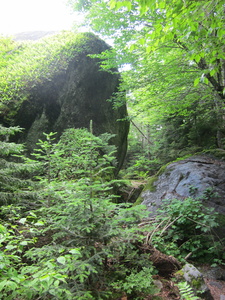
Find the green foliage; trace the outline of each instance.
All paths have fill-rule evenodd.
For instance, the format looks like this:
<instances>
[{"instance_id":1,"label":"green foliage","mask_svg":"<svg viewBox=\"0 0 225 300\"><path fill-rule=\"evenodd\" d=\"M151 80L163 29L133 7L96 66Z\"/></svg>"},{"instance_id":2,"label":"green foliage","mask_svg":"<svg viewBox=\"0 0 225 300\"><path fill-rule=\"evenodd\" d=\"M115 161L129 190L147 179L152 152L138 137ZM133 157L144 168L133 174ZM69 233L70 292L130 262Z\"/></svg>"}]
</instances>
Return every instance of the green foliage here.
<instances>
[{"instance_id":1,"label":"green foliage","mask_svg":"<svg viewBox=\"0 0 225 300\"><path fill-rule=\"evenodd\" d=\"M137 1L140 9L140 15L147 15L151 12L156 12L157 16L152 23L152 32L147 31L143 40L138 40L139 44L147 45L147 52L153 51L158 49L158 47L166 42L175 42L179 46L188 52L191 59L198 63L202 60L210 59L211 69L210 75L214 74L219 71L218 69L222 62L215 61L222 59L225 55L219 47L222 42L224 34L224 28L220 17L223 13L224 5L223 1L216 1L208 0L203 3L189 0L190 1L171 1L168 6L167 0L150 1ZM118 1L112 0L110 3L112 8L119 9L124 6L130 11L136 8L130 1ZM203 50L199 52L196 51L203 41L208 45L207 51ZM208 76L206 76L206 84L212 79ZM194 41L193 46L189 45L189 41ZM153 45L149 43L150 39L153 40Z\"/></svg>"},{"instance_id":2,"label":"green foliage","mask_svg":"<svg viewBox=\"0 0 225 300\"><path fill-rule=\"evenodd\" d=\"M224 122L223 118L224 96L224 57L223 44L224 28L223 24L224 6L223 1L175 1L160 0L156 1L83 1L75 0L70 2L84 9L86 16L85 25L89 25L91 29L107 38L113 39L114 50L105 52L102 56L102 68L110 70L113 66L119 67L122 72L121 90L127 90L127 100L131 119L142 125L148 125L152 129L148 139L152 142L151 149L151 155L164 163L184 155L205 149L209 149L218 147L223 148ZM136 133L132 130L133 136L136 137Z\"/></svg>"},{"instance_id":3,"label":"green foliage","mask_svg":"<svg viewBox=\"0 0 225 300\"><path fill-rule=\"evenodd\" d=\"M124 279L126 280L121 281L117 281L113 283L113 287L118 289L119 286L123 292L124 290L128 296L128 297L132 297L134 299L143 299L143 295L153 294L157 293L157 288L153 286L153 282L152 275L154 271L153 267L148 267L150 268L143 267L143 269L139 272L133 272ZM140 290L141 292L142 295L140 295Z\"/></svg>"},{"instance_id":4,"label":"green foliage","mask_svg":"<svg viewBox=\"0 0 225 300\"><path fill-rule=\"evenodd\" d=\"M157 159L152 160L148 158L142 153L137 153L137 155L133 155L133 156L128 152L127 163L124 167L125 168L124 173L125 178L136 179L145 179L156 172L157 169L159 168L160 164L159 160Z\"/></svg>"},{"instance_id":5,"label":"green foliage","mask_svg":"<svg viewBox=\"0 0 225 300\"><path fill-rule=\"evenodd\" d=\"M24 268L23 255L26 248L34 243L34 239L26 237L29 233L29 228L24 227L24 218L19 218L16 207L10 206L6 207L1 207L1 216L4 212L5 217L9 217L9 220L4 221L2 220L0 226L0 274L1 278L0 289L0 299L14 299L18 296L22 297L25 296L29 299L33 299L30 297L34 294L29 290L33 282L30 277L29 274L24 272ZM24 293L25 289L27 293Z\"/></svg>"},{"instance_id":6,"label":"green foliage","mask_svg":"<svg viewBox=\"0 0 225 300\"><path fill-rule=\"evenodd\" d=\"M32 169L34 165L25 165L23 159L12 159L12 156L21 156L24 149L23 145L14 143L9 141L10 137L11 136L21 131L22 129L18 127L11 127L7 128L1 125L0 126L0 200L0 204L19 203L17 202L21 201L25 204L34 196L30 189L31 183L28 174Z\"/></svg>"},{"instance_id":7,"label":"green foliage","mask_svg":"<svg viewBox=\"0 0 225 300\"><path fill-rule=\"evenodd\" d=\"M193 291L189 284L186 282L179 282L177 285L178 287L182 298L180 299L187 300L198 300L199 298L195 296L194 297Z\"/></svg>"},{"instance_id":8,"label":"green foliage","mask_svg":"<svg viewBox=\"0 0 225 300\"><path fill-rule=\"evenodd\" d=\"M169 255L173 255L180 258L180 260L184 260L186 256L198 261L205 261L206 259L212 263L218 261L218 259L223 259L223 254L222 249L223 245L222 241L216 239L213 229L219 225L216 220L217 214L211 209L206 207L202 201L191 198L187 198L183 201L177 199L169 200L165 200L162 208L158 210L159 214L156 218L157 220L157 225L151 236L151 242L160 250L165 252Z\"/></svg>"},{"instance_id":9,"label":"green foliage","mask_svg":"<svg viewBox=\"0 0 225 300\"><path fill-rule=\"evenodd\" d=\"M12 207L2 207L4 242L1 246L2 252L2 259L11 267L11 273L4 269L4 280L1 286L1 292L4 298L13 299L33 299L37 298L44 299L102 299L112 299L122 295L124 291L136 299L144 299L145 295L155 288L152 280L153 268L146 255L139 253L136 243L143 240L142 231L147 228L138 228L138 223L149 213L140 205L132 208L128 205L115 203L115 197L112 193L112 186L120 182L112 177L112 165L115 159L113 155L115 149L107 144L111 135L96 137L84 129L68 129L62 136L59 142L54 143L54 133L45 134L46 139L39 142L39 147L36 152L36 160L32 162L39 170L35 177L38 196L36 209L12 213ZM16 261L16 252L21 242L27 246L22 249L21 256ZM35 243L32 249L28 242L33 238ZM13 238L18 231L18 238Z\"/></svg>"},{"instance_id":10,"label":"green foliage","mask_svg":"<svg viewBox=\"0 0 225 300\"><path fill-rule=\"evenodd\" d=\"M116 160L114 156L116 150L114 145L109 145L108 142L114 135L105 133L97 137L92 134L86 129L71 129L66 130L62 135L58 143L54 143L56 133L45 134L46 140L41 140L36 144L40 147L32 154L35 158L42 162L41 172L45 172L47 174L48 182L54 179L63 180L67 180L78 179L86 177L91 177L93 180L98 178L99 180L113 177L113 170L116 165Z\"/></svg>"},{"instance_id":11,"label":"green foliage","mask_svg":"<svg viewBox=\"0 0 225 300\"><path fill-rule=\"evenodd\" d=\"M131 121L130 132L128 138L128 147L124 165L124 177L133 179L137 179L146 178L156 173L161 164L161 161L154 154L152 150L152 143L151 138L149 134L149 126L138 126Z\"/></svg>"},{"instance_id":12,"label":"green foliage","mask_svg":"<svg viewBox=\"0 0 225 300\"><path fill-rule=\"evenodd\" d=\"M66 275L64 275L62 264L65 264L67 257L68 268L74 265L79 255L79 250L75 249L71 249L67 255L54 258L48 261L44 261L37 265L24 264L24 256L27 246L31 247L31 244L35 242L30 239L26 238L26 236L33 233L34 228L27 226L29 224L24 217L23 219L19 220L17 225L14 225L9 228L10 224L6 224L6 226L0 225L0 245L1 249L0 254L0 273L1 277L0 290L1 292L0 299L36 299L40 294L43 300L44 299L48 298L48 295L55 296L59 299L73 299L70 293L62 286L66 281Z\"/></svg>"}]
</instances>

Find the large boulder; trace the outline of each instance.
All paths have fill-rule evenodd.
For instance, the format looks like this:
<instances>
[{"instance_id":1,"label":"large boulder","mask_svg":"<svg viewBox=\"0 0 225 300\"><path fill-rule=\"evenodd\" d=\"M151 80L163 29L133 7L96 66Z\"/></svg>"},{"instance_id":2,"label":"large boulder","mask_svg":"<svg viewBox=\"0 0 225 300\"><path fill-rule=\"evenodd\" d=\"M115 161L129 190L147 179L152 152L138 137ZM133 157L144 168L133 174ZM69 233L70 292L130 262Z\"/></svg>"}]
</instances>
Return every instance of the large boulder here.
<instances>
[{"instance_id":1,"label":"large boulder","mask_svg":"<svg viewBox=\"0 0 225 300\"><path fill-rule=\"evenodd\" d=\"M177 161L167 165L163 171L157 176L151 178L147 186L141 195L143 202L147 207L150 212L154 214L159 207L163 204L162 200L167 199L178 199L183 200L186 198L191 197L202 200L207 206L212 207L218 212L223 215L225 215L225 180L224 176L225 172L225 162L219 159L213 158L210 156L196 155L183 160Z\"/></svg>"},{"instance_id":2,"label":"large boulder","mask_svg":"<svg viewBox=\"0 0 225 300\"><path fill-rule=\"evenodd\" d=\"M125 102L118 107L114 107L113 101L109 101L118 91L119 82L120 78L117 72L113 72L101 71L99 64L101 59L95 58L91 58L88 54L98 54L110 48L106 43L91 33L86 34L79 34L83 38L74 39L74 45L70 43L61 48L57 61L52 62L54 70L49 70L50 74L48 80L42 80L36 74L36 79L25 86L22 90L25 96L10 121L10 125L18 125L24 129L23 133L16 137L17 141L25 144L30 153L34 148L39 138L43 139L43 132L58 132L58 138L66 128L89 128L92 120L93 134L98 135L107 132L116 135L110 140L117 148L118 170L123 162L127 146L127 138L129 127L129 123L126 119L127 113ZM37 39L46 34L38 32L38 34L33 33L29 34L21 34L14 39L18 40L33 40L32 44L37 43ZM7 123L7 118L3 117L3 123ZM64 58L63 51L67 53L68 57ZM74 48L68 55L69 47ZM46 37L45 38L46 43L49 43ZM51 41L54 48L54 40ZM52 58L46 57L46 60ZM40 51L38 47L36 51Z\"/></svg>"}]
</instances>

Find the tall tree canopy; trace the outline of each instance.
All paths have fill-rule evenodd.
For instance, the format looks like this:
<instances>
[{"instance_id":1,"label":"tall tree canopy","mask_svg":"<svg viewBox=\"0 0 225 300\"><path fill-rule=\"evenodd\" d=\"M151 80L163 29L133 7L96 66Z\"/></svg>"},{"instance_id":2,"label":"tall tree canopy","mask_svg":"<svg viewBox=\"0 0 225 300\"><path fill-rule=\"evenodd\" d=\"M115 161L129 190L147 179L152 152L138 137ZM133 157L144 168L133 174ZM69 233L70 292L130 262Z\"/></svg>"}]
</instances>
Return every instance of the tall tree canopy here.
<instances>
[{"instance_id":1,"label":"tall tree canopy","mask_svg":"<svg viewBox=\"0 0 225 300\"><path fill-rule=\"evenodd\" d=\"M151 125L151 131L166 137L166 143L179 148L192 145L203 147L218 146L223 148L224 124L223 118L224 112L225 89L224 18L225 5L223 0L206 0L202 1L184 0L141 0L133 1L69 0L74 8L86 14L85 26L89 25L91 29L104 37L113 41L113 49L104 55L103 67L109 69L114 66L121 67L123 80L122 87L128 90L128 103L131 117L136 117L136 122Z\"/></svg>"}]
</instances>

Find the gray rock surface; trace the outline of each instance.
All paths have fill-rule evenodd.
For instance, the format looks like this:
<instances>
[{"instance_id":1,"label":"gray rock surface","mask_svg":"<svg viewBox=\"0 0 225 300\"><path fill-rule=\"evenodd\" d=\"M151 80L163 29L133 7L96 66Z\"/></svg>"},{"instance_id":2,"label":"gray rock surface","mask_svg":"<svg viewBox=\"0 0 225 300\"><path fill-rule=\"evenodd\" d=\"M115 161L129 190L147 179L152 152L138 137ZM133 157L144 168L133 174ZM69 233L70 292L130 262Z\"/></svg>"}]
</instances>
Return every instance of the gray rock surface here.
<instances>
[{"instance_id":1,"label":"gray rock surface","mask_svg":"<svg viewBox=\"0 0 225 300\"><path fill-rule=\"evenodd\" d=\"M210 207L212 207L218 212L225 215L225 162L208 156L195 156L169 164L161 175L157 177L153 184L155 188L155 191L145 190L141 195L143 202L153 214L156 212L157 208L161 206L163 199L174 199L174 198L183 200L188 197L199 198L203 199L205 204Z\"/></svg>"},{"instance_id":2,"label":"gray rock surface","mask_svg":"<svg viewBox=\"0 0 225 300\"><path fill-rule=\"evenodd\" d=\"M191 287L196 295L206 300L213 300L213 298L209 289L204 280L203 275L194 265L188 263L186 264L185 264L181 271L185 280Z\"/></svg>"},{"instance_id":3,"label":"gray rock surface","mask_svg":"<svg viewBox=\"0 0 225 300\"><path fill-rule=\"evenodd\" d=\"M210 280L218 281L220 280L225 282L225 266L217 266L213 267L211 266L203 265L199 267L199 269L204 276L206 278Z\"/></svg>"}]
</instances>

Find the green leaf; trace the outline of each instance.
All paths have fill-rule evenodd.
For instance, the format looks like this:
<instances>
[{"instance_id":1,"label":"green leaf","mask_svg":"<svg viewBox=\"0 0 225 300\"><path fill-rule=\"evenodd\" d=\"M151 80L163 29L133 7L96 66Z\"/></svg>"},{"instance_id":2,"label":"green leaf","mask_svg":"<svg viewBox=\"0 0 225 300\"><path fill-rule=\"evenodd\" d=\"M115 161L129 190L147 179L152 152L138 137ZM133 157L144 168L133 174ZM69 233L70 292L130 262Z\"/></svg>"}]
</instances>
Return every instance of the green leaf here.
<instances>
[{"instance_id":1,"label":"green leaf","mask_svg":"<svg viewBox=\"0 0 225 300\"><path fill-rule=\"evenodd\" d=\"M217 70L216 69L212 69L210 72L210 76L214 76L216 74Z\"/></svg>"},{"instance_id":2,"label":"green leaf","mask_svg":"<svg viewBox=\"0 0 225 300\"><path fill-rule=\"evenodd\" d=\"M194 58L197 63L199 63L201 59L201 55L195 55Z\"/></svg>"},{"instance_id":3,"label":"green leaf","mask_svg":"<svg viewBox=\"0 0 225 300\"><path fill-rule=\"evenodd\" d=\"M73 248L75 249L71 249L70 248L69 253L77 255L81 255L80 250L77 248Z\"/></svg>"},{"instance_id":4,"label":"green leaf","mask_svg":"<svg viewBox=\"0 0 225 300\"><path fill-rule=\"evenodd\" d=\"M196 78L194 82L194 87L198 86L199 82L200 82L200 78Z\"/></svg>"},{"instance_id":5,"label":"green leaf","mask_svg":"<svg viewBox=\"0 0 225 300\"><path fill-rule=\"evenodd\" d=\"M137 45L133 44L129 47L129 51L131 52L135 50L136 46Z\"/></svg>"},{"instance_id":6,"label":"green leaf","mask_svg":"<svg viewBox=\"0 0 225 300\"><path fill-rule=\"evenodd\" d=\"M55 280L54 282L54 286L58 287L60 282L59 280Z\"/></svg>"},{"instance_id":7,"label":"green leaf","mask_svg":"<svg viewBox=\"0 0 225 300\"><path fill-rule=\"evenodd\" d=\"M57 258L57 262L64 265L66 264L66 260L64 256L61 256Z\"/></svg>"},{"instance_id":8,"label":"green leaf","mask_svg":"<svg viewBox=\"0 0 225 300\"><path fill-rule=\"evenodd\" d=\"M17 248L17 246L15 245L8 244L6 247L6 249L10 251Z\"/></svg>"},{"instance_id":9,"label":"green leaf","mask_svg":"<svg viewBox=\"0 0 225 300\"><path fill-rule=\"evenodd\" d=\"M34 224L34 225L39 226L44 226L45 224L43 221L39 220L39 221Z\"/></svg>"},{"instance_id":10,"label":"green leaf","mask_svg":"<svg viewBox=\"0 0 225 300\"><path fill-rule=\"evenodd\" d=\"M146 41L143 37L142 39L141 39L138 41L140 45L144 45Z\"/></svg>"},{"instance_id":11,"label":"green leaf","mask_svg":"<svg viewBox=\"0 0 225 300\"><path fill-rule=\"evenodd\" d=\"M18 286L18 285L13 281L9 280L7 282L7 289L13 291L14 289L15 291Z\"/></svg>"},{"instance_id":12,"label":"green leaf","mask_svg":"<svg viewBox=\"0 0 225 300\"><path fill-rule=\"evenodd\" d=\"M27 219L25 218L21 218L18 222L24 225L26 223Z\"/></svg>"},{"instance_id":13,"label":"green leaf","mask_svg":"<svg viewBox=\"0 0 225 300\"><path fill-rule=\"evenodd\" d=\"M109 4L110 9L114 9L116 6L116 1L115 0L111 0Z\"/></svg>"},{"instance_id":14,"label":"green leaf","mask_svg":"<svg viewBox=\"0 0 225 300\"><path fill-rule=\"evenodd\" d=\"M0 233L3 234L7 232L6 226L5 228L1 223L0 225Z\"/></svg>"},{"instance_id":15,"label":"green leaf","mask_svg":"<svg viewBox=\"0 0 225 300\"><path fill-rule=\"evenodd\" d=\"M4 288L4 287L8 285L8 280L1 280L0 283L0 290L1 292Z\"/></svg>"},{"instance_id":16,"label":"green leaf","mask_svg":"<svg viewBox=\"0 0 225 300\"><path fill-rule=\"evenodd\" d=\"M209 84L209 81L207 77L204 77L204 82L205 84Z\"/></svg>"},{"instance_id":17,"label":"green leaf","mask_svg":"<svg viewBox=\"0 0 225 300\"><path fill-rule=\"evenodd\" d=\"M23 242L18 243L23 246L27 246L28 244L28 242L26 241L21 241Z\"/></svg>"}]
</instances>

